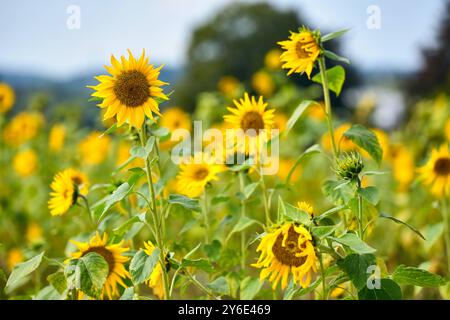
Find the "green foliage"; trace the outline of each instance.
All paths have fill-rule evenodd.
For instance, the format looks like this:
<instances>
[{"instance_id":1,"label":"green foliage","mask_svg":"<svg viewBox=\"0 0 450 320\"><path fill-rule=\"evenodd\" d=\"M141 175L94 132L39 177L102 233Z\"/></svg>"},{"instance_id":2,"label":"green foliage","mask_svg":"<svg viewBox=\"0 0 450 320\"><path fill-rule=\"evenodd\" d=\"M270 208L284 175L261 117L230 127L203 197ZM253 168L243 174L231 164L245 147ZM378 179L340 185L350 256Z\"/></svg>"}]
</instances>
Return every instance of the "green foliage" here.
<instances>
[{"instance_id":1,"label":"green foliage","mask_svg":"<svg viewBox=\"0 0 450 320\"><path fill-rule=\"evenodd\" d=\"M369 289L367 286L358 292L359 299L364 300L402 300L402 293L400 288L397 283L390 279L380 279L380 289Z\"/></svg>"},{"instance_id":2,"label":"green foliage","mask_svg":"<svg viewBox=\"0 0 450 320\"><path fill-rule=\"evenodd\" d=\"M359 124L355 124L349 129L344 133L344 136L351 140L357 145L369 153L369 154L379 165L381 162L383 154L383 150L382 150L377 137L374 133L365 127Z\"/></svg>"},{"instance_id":3,"label":"green foliage","mask_svg":"<svg viewBox=\"0 0 450 320\"><path fill-rule=\"evenodd\" d=\"M376 265L376 259L374 255L370 254L351 254L342 259L338 260L337 264L348 276L358 291L362 289L367 284L367 280L369 276L368 269L371 266Z\"/></svg>"},{"instance_id":4,"label":"green foliage","mask_svg":"<svg viewBox=\"0 0 450 320\"><path fill-rule=\"evenodd\" d=\"M152 252L150 256L146 254L144 250L139 250L133 257L130 264L130 272L132 281L136 285L142 283L148 279L159 260L160 250L156 247Z\"/></svg>"},{"instance_id":5,"label":"green foliage","mask_svg":"<svg viewBox=\"0 0 450 320\"><path fill-rule=\"evenodd\" d=\"M442 277L422 269L400 265L395 270L391 276L394 281L400 284L404 284L417 286L422 287L437 287L446 285L449 282Z\"/></svg>"},{"instance_id":6,"label":"green foliage","mask_svg":"<svg viewBox=\"0 0 450 320\"><path fill-rule=\"evenodd\" d=\"M375 252L376 250L368 245L359 238L356 234L352 233L347 233L338 238L334 237L329 238L333 240L344 245L350 249L352 251L359 254L367 254Z\"/></svg>"},{"instance_id":7,"label":"green foliage","mask_svg":"<svg viewBox=\"0 0 450 320\"><path fill-rule=\"evenodd\" d=\"M345 70L342 66L338 65L326 70L326 74L328 79L328 85L330 90L334 92L337 96L339 96L346 78ZM320 73L318 73L311 79L315 82L322 84L322 77Z\"/></svg>"},{"instance_id":8,"label":"green foliage","mask_svg":"<svg viewBox=\"0 0 450 320\"><path fill-rule=\"evenodd\" d=\"M8 293L12 291L22 284L26 277L39 267L45 252L41 252L41 253L26 261L19 264L15 266L7 281L5 289Z\"/></svg>"}]
</instances>

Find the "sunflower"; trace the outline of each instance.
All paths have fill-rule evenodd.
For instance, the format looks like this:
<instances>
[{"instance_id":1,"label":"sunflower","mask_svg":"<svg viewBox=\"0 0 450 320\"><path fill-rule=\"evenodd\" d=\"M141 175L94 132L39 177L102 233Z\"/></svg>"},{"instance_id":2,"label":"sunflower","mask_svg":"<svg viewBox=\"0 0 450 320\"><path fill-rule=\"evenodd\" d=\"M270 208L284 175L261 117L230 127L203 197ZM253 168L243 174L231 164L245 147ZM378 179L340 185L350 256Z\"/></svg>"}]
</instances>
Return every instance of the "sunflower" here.
<instances>
[{"instance_id":1,"label":"sunflower","mask_svg":"<svg viewBox=\"0 0 450 320\"><path fill-rule=\"evenodd\" d=\"M215 159L211 157L210 159L206 154L199 153L180 165L180 170L176 178L176 191L189 197L195 197L200 196L209 182L214 180L218 180L217 174L224 170L223 166L215 163Z\"/></svg>"},{"instance_id":2,"label":"sunflower","mask_svg":"<svg viewBox=\"0 0 450 320\"><path fill-rule=\"evenodd\" d=\"M71 258L78 259L89 253L96 253L102 256L108 264L109 270L102 292L102 297L106 296L110 299L118 295L118 284L125 288L127 287L123 280L131 277L125 267L124 263L130 259L122 255L123 253L128 251L129 248L123 246L123 239L121 242L114 244L108 244L108 237L106 233L101 236L97 232L96 235L91 238L89 242L79 242L71 240L72 243L77 247L79 251L72 253Z\"/></svg>"},{"instance_id":3,"label":"sunflower","mask_svg":"<svg viewBox=\"0 0 450 320\"><path fill-rule=\"evenodd\" d=\"M102 135L101 132L93 131L79 143L79 150L81 154L83 160L86 164L93 165L99 164L103 162L106 158L110 147L111 142L111 138L106 135Z\"/></svg>"},{"instance_id":4,"label":"sunflower","mask_svg":"<svg viewBox=\"0 0 450 320\"><path fill-rule=\"evenodd\" d=\"M18 264L22 262L23 262L24 258L23 254L21 250L17 248L12 248L8 253L6 261L6 264L9 270L11 270Z\"/></svg>"},{"instance_id":5,"label":"sunflower","mask_svg":"<svg viewBox=\"0 0 450 320\"><path fill-rule=\"evenodd\" d=\"M169 130L170 134L171 133L178 129L183 129L187 131L191 131L192 125L191 120L189 114L185 112L181 109L177 107L171 107L164 111L162 116L159 121L159 125ZM168 140L160 143L160 149L165 150L172 148L172 147L181 140L176 141Z\"/></svg>"},{"instance_id":6,"label":"sunflower","mask_svg":"<svg viewBox=\"0 0 450 320\"><path fill-rule=\"evenodd\" d=\"M14 91L8 84L1 82L0 83L0 113L4 113L10 110L12 107L15 101L15 96Z\"/></svg>"},{"instance_id":7,"label":"sunflower","mask_svg":"<svg viewBox=\"0 0 450 320\"><path fill-rule=\"evenodd\" d=\"M35 112L21 112L12 119L5 127L3 132L3 136L4 140L7 144L15 146L19 146L24 143L34 138L38 133L44 122L42 114Z\"/></svg>"},{"instance_id":8,"label":"sunflower","mask_svg":"<svg viewBox=\"0 0 450 320\"><path fill-rule=\"evenodd\" d=\"M237 152L248 154L253 156L257 156L260 143L264 143L270 139L270 133L267 131L274 127L274 109L266 110L267 105L264 101L260 95L258 102L254 96L250 97L246 92L243 99L238 100L234 100L235 108L227 107L228 111L232 113L224 116L224 120L230 124L233 129L242 129L245 137L244 141L238 142L236 146Z\"/></svg>"},{"instance_id":9,"label":"sunflower","mask_svg":"<svg viewBox=\"0 0 450 320\"><path fill-rule=\"evenodd\" d=\"M316 121L322 121L326 119L326 116L324 104L323 102L321 102L313 104L305 110L305 113L307 117L315 120Z\"/></svg>"},{"instance_id":10,"label":"sunflower","mask_svg":"<svg viewBox=\"0 0 450 320\"><path fill-rule=\"evenodd\" d=\"M285 181L286 180L291 169L295 164L296 160L289 158L280 158L279 163L279 169L277 174L279 178L283 181ZM297 166L291 176L291 182L296 182L300 178L302 171L301 166Z\"/></svg>"},{"instance_id":11,"label":"sunflower","mask_svg":"<svg viewBox=\"0 0 450 320\"><path fill-rule=\"evenodd\" d=\"M218 82L217 87L219 91L223 94L228 97L235 97L237 94L239 90L240 84L238 79L233 76L223 76Z\"/></svg>"},{"instance_id":12,"label":"sunflower","mask_svg":"<svg viewBox=\"0 0 450 320\"><path fill-rule=\"evenodd\" d=\"M36 153L32 150L26 150L20 152L14 157L13 162L13 167L15 171L19 176L23 177L27 177L31 175L36 171L38 159Z\"/></svg>"},{"instance_id":13,"label":"sunflower","mask_svg":"<svg viewBox=\"0 0 450 320\"><path fill-rule=\"evenodd\" d=\"M308 213L309 214L312 219L314 215L314 209L313 207L310 203L303 201L297 203L298 208Z\"/></svg>"},{"instance_id":14,"label":"sunflower","mask_svg":"<svg viewBox=\"0 0 450 320\"><path fill-rule=\"evenodd\" d=\"M317 270L316 265L317 258L313 244L311 234L303 226L292 223L285 223L282 225L264 235L257 249L261 254L257 262L251 266L258 268L262 268L260 275L260 279L262 280L268 277L274 291L281 279L281 288L285 289L288 283L289 274L292 273L294 284L299 284L304 288L308 287L311 281L312 272Z\"/></svg>"},{"instance_id":15,"label":"sunflower","mask_svg":"<svg viewBox=\"0 0 450 320\"><path fill-rule=\"evenodd\" d=\"M95 77L100 83L95 86L88 86L95 91L91 96L103 99L102 103L97 106L108 109L104 116L104 120L114 117L116 117L118 126L121 126L124 122L128 121L129 125L138 128L142 126L145 116L154 119L153 113L160 115L158 103L158 99L168 100L161 87L168 84L158 79L161 70L163 66L156 68L150 64L144 50L138 60L135 59L130 50L128 50L129 56L128 61L123 55L120 62L111 54L111 66L104 66L111 75L103 75Z\"/></svg>"},{"instance_id":16,"label":"sunflower","mask_svg":"<svg viewBox=\"0 0 450 320\"><path fill-rule=\"evenodd\" d=\"M422 180L424 185L429 186L432 194L437 197L442 197L450 195L450 154L448 145L442 145L440 148L432 150L430 158L427 163L418 170L420 175L420 179Z\"/></svg>"},{"instance_id":17,"label":"sunflower","mask_svg":"<svg viewBox=\"0 0 450 320\"><path fill-rule=\"evenodd\" d=\"M386 154L387 158L391 165L392 169L393 175L398 184L398 189L401 191L405 191L413 180L414 178L414 169L415 167L413 154L411 152L408 148L401 144L392 144L389 149L389 153ZM383 155L385 154L383 151Z\"/></svg>"},{"instance_id":18,"label":"sunflower","mask_svg":"<svg viewBox=\"0 0 450 320\"><path fill-rule=\"evenodd\" d=\"M321 53L321 49L318 42L318 38L316 34L306 28L301 28L298 33L291 33L289 40L278 42L285 51L281 54L280 58L283 63L282 68L285 69L290 69L288 75L294 73L301 73L306 72L309 79L315 62Z\"/></svg>"},{"instance_id":19,"label":"sunflower","mask_svg":"<svg viewBox=\"0 0 450 320\"><path fill-rule=\"evenodd\" d=\"M70 171L66 170L56 174L51 184L52 191L50 194L50 199L48 202L48 206L50 210L51 215L54 216L62 215L68 211L76 202L78 197L78 189L74 182L70 173Z\"/></svg>"},{"instance_id":20,"label":"sunflower","mask_svg":"<svg viewBox=\"0 0 450 320\"><path fill-rule=\"evenodd\" d=\"M273 49L272 49L266 53L264 60L264 63L267 68L271 70L276 70L281 68L281 62L280 57L281 53L282 53L280 49L277 48Z\"/></svg>"},{"instance_id":21,"label":"sunflower","mask_svg":"<svg viewBox=\"0 0 450 320\"><path fill-rule=\"evenodd\" d=\"M89 182L88 177L84 173L72 168L69 168L64 171L70 176L70 178L80 194L83 195L87 195L89 188Z\"/></svg>"},{"instance_id":22,"label":"sunflower","mask_svg":"<svg viewBox=\"0 0 450 320\"><path fill-rule=\"evenodd\" d=\"M164 295L163 272L162 267L160 263L157 263L152 272L149 278L146 282L148 286L152 288L154 293L159 299L163 299ZM155 248L155 247L151 241L147 241L149 242L144 242L144 248L145 246L144 252L148 255L150 256L153 252Z\"/></svg>"},{"instance_id":23,"label":"sunflower","mask_svg":"<svg viewBox=\"0 0 450 320\"><path fill-rule=\"evenodd\" d=\"M253 88L256 92L257 93L264 96L271 96L274 92L275 88L275 84L272 78L268 73L263 70L260 70L253 75L251 83Z\"/></svg>"},{"instance_id":24,"label":"sunflower","mask_svg":"<svg viewBox=\"0 0 450 320\"><path fill-rule=\"evenodd\" d=\"M278 112L278 113L274 115L274 128L278 129L280 132L280 133L286 130L288 119L288 118L286 115L286 114Z\"/></svg>"},{"instance_id":25,"label":"sunflower","mask_svg":"<svg viewBox=\"0 0 450 320\"><path fill-rule=\"evenodd\" d=\"M66 129L64 125L60 124L55 124L51 129L49 135L49 142L48 140L49 149L54 152L59 152L62 148L63 147L66 136Z\"/></svg>"},{"instance_id":26,"label":"sunflower","mask_svg":"<svg viewBox=\"0 0 450 320\"><path fill-rule=\"evenodd\" d=\"M35 222L30 222L32 223L28 224L26 231L26 238L29 243L34 243L39 241L42 240L43 231L39 224Z\"/></svg>"}]
</instances>

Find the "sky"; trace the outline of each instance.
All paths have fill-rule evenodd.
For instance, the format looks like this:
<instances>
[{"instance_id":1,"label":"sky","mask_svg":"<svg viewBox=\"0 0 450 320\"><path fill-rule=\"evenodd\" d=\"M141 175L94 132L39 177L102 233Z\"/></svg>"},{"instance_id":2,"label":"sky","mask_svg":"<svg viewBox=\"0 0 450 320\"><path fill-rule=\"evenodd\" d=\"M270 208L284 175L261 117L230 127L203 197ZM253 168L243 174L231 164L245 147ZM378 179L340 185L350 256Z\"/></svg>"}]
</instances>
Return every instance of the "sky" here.
<instances>
[{"instance_id":1,"label":"sky","mask_svg":"<svg viewBox=\"0 0 450 320\"><path fill-rule=\"evenodd\" d=\"M154 62L180 68L185 62L185 55L192 30L213 16L224 6L239 2L255 2L259 1L207 0L134 0L130 1L106 0L41 0L37 1L21 0L2 0L0 15L0 72L30 73L58 79L68 79L108 63L110 54L123 55L129 47L134 53L140 53L144 47ZM344 54L357 66L364 69L411 71L420 67L420 48L434 44L435 35L442 17L445 0L412 1L408 0L273 0L268 2L282 10L293 9L306 19L312 28L320 28L324 30L351 29L342 39ZM73 5L78 6L80 13L80 29L71 29L66 26L71 14L66 11ZM380 29L368 29L367 20L373 18L373 5L379 12Z\"/></svg>"}]
</instances>

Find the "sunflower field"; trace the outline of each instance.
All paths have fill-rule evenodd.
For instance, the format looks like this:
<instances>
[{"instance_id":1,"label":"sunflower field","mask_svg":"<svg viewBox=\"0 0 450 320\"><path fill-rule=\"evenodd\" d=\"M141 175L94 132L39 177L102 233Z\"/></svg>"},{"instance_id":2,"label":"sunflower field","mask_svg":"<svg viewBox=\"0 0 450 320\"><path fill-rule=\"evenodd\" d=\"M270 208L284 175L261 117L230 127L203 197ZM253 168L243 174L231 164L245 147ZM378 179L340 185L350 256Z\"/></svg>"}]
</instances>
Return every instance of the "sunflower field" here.
<instances>
[{"instance_id":1,"label":"sunflower field","mask_svg":"<svg viewBox=\"0 0 450 320\"><path fill-rule=\"evenodd\" d=\"M0 82L0 299L74 300L217 299L314 299L318 300L339 299L362 300L383 299L450 299L450 251L450 98L447 92L439 92L416 103L411 116L401 127L389 132L368 125L364 120L373 104L368 97L353 108L354 117L338 117L333 103L344 88L349 60L330 50L330 45L348 31L342 30L326 34L306 27L301 27L274 44L248 86L232 75L222 75L216 90L198 95L196 109L190 113L171 103L170 84L160 80L166 68L152 64L147 52L123 51L123 57L110 56L103 74L93 75L96 83L83 89L90 90L94 126L82 126L68 117L56 123L45 116L45 110L32 104L23 111L14 112L18 96L11 84ZM301 88L289 80L298 78L316 85L316 90Z\"/></svg>"}]
</instances>

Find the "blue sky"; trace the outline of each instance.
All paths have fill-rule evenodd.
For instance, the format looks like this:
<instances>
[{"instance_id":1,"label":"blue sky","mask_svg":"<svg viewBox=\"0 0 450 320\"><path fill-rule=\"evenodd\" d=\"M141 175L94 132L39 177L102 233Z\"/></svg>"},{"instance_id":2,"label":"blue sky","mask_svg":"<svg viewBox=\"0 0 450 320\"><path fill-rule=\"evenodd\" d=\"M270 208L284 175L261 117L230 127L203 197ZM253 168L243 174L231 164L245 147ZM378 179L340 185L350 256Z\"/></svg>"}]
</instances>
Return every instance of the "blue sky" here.
<instances>
[{"instance_id":1,"label":"blue sky","mask_svg":"<svg viewBox=\"0 0 450 320\"><path fill-rule=\"evenodd\" d=\"M27 72L63 79L78 75L108 63L110 53L123 55L128 47L136 53L145 48L153 61L173 66L182 66L192 29L210 17L227 4L239 2L258 2L256 1L210 0L142 0L125 1L103 0L42 0L38 1L18 0L7 0L2 3L0 14L0 71ZM420 66L419 48L432 44L442 16L445 0L410 1L404 0L273 0L268 2L281 9L294 9L309 21L312 28L319 27L328 31L348 27L352 30L342 38L344 53L357 65L365 69L382 69L413 70ZM81 11L81 29L72 31L66 27L67 9L69 5L78 5ZM370 30L366 27L367 9L371 5L377 5L381 11L381 30Z\"/></svg>"}]
</instances>

